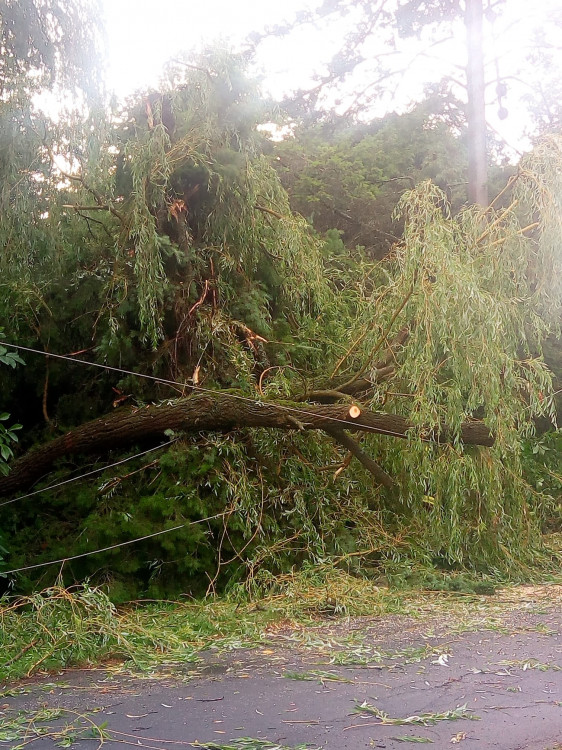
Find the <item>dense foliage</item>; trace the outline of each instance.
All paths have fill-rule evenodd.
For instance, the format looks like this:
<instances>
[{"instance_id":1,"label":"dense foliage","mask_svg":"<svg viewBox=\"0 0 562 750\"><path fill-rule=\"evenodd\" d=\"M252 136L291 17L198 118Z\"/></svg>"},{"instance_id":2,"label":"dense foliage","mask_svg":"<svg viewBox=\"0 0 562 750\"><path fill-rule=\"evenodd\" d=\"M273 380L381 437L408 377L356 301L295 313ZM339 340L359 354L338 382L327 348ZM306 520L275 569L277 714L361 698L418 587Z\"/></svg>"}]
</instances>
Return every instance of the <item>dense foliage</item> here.
<instances>
[{"instance_id":1,"label":"dense foliage","mask_svg":"<svg viewBox=\"0 0 562 750\"><path fill-rule=\"evenodd\" d=\"M292 208L308 218L320 233L338 227L346 246L352 248L359 243L370 257L382 259L402 234L403 224L392 213L403 192L425 180L431 180L445 193L453 213L457 213L467 201L466 117L463 104L440 89L434 89L410 111L400 115L394 113L368 123L359 123L352 117L319 116L318 121L303 123L293 128L291 137L285 139L276 147L274 164L290 197ZM498 193L514 170L505 160L501 145L492 143L495 160L490 166L490 190Z\"/></svg>"},{"instance_id":2,"label":"dense foliage","mask_svg":"<svg viewBox=\"0 0 562 750\"><path fill-rule=\"evenodd\" d=\"M355 398L366 408L408 417L415 425L406 442L376 435L363 439L362 445L395 479L400 489L389 494L326 437L258 430L177 439L168 450L105 472L100 478L77 482L1 508L0 524L10 543L10 567L70 556L181 526L170 533L69 563L62 571L68 581L88 576L111 584L114 599L204 592L246 577L251 583L307 560L333 559L352 568L397 575L419 564L519 575L526 565L546 563L550 555L540 536L550 516L551 497L523 479L521 440L533 437L535 417L553 418L551 375L542 358L542 345L560 317L560 140L548 137L521 165L506 207L452 209L446 192L424 178L438 176L421 163L394 212L403 235L383 262L375 263L363 247L346 247L337 231L317 232L293 210L273 164L290 152L289 145L275 150L258 126L271 118L238 57L212 52L190 66L176 67L162 91L143 93L112 114L90 107L86 118L67 118L54 123L30 108L8 138L1 178L4 203L0 231L5 250L0 261L0 322L9 341L175 381L173 386L27 354L25 368L5 373L1 407L23 423L25 447L108 411L189 394L195 386L254 400L308 400L328 382L372 380ZM317 135L310 164L288 185L304 203L331 199L322 162L357 203L376 196L376 176L389 174L390 145L408 131L409 119L393 118L355 142L348 136L325 148ZM482 419L497 437L493 448L466 448L459 439L462 422ZM426 136L448 154L463 148L440 119ZM62 464L49 483L88 471L90 464ZM449 446L429 442L445 423L454 438ZM392 370L379 382L373 370L385 352ZM443 178L447 185L464 171L462 162ZM42 570L20 580L21 587L33 586ZM399 168L411 170L413 152ZM117 447L112 460L127 456ZM131 454L150 445L130 446Z\"/></svg>"}]
</instances>

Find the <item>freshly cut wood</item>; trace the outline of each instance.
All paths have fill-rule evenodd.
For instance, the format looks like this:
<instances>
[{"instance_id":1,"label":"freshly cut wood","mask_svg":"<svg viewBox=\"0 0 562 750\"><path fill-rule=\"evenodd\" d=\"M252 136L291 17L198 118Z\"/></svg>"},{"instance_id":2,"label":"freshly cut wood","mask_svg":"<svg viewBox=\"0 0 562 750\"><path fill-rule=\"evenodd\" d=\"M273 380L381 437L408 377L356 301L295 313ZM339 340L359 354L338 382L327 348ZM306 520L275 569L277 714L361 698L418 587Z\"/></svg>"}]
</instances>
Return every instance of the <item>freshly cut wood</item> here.
<instances>
[{"instance_id":1,"label":"freshly cut wood","mask_svg":"<svg viewBox=\"0 0 562 750\"><path fill-rule=\"evenodd\" d=\"M56 460L72 455L101 453L164 437L167 431L194 433L213 431L228 431L247 428L264 428L290 430L299 429L327 431L334 428L351 432L366 432L384 434L393 437L406 438L413 425L404 417L362 410L356 419L350 417L350 407L344 404L316 405L291 402L254 401L233 393L207 392L184 399L140 408L122 408L108 415L81 425L44 445L34 449L11 464L11 472L0 480L0 497L24 490L48 473ZM483 422L472 422L462 425L461 438L467 444L490 446L495 440ZM438 442L448 442L451 438L450 431L444 426L439 432L428 432L425 438Z\"/></svg>"},{"instance_id":2,"label":"freshly cut wood","mask_svg":"<svg viewBox=\"0 0 562 750\"><path fill-rule=\"evenodd\" d=\"M353 419L357 419L361 414L361 409L356 405L352 405L349 409L348 413L349 417Z\"/></svg>"}]
</instances>

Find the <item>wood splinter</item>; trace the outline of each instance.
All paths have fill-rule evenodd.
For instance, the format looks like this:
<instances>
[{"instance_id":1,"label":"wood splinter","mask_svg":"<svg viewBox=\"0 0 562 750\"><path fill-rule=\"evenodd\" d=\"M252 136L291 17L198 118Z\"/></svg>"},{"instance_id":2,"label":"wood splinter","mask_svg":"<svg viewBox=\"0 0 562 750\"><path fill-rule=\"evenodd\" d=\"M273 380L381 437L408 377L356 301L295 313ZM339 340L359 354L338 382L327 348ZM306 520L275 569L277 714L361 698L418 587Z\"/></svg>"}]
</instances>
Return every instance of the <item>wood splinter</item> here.
<instances>
[{"instance_id":1,"label":"wood splinter","mask_svg":"<svg viewBox=\"0 0 562 750\"><path fill-rule=\"evenodd\" d=\"M287 414L285 418L288 424L291 425L300 431L302 431L306 429L304 424L296 418L294 416Z\"/></svg>"}]
</instances>

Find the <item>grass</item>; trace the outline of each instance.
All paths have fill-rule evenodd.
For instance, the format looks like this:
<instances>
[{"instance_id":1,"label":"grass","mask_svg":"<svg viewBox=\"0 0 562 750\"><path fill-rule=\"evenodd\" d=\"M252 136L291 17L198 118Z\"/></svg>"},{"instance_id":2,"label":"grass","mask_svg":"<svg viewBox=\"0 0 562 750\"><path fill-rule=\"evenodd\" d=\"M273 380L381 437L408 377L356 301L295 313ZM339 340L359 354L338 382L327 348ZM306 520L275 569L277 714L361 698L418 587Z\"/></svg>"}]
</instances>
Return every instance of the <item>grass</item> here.
<instances>
[{"instance_id":1,"label":"grass","mask_svg":"<svg viewBox=\"0 0 562 750\"><path fill-rule=\"evenodd\" d=\"M147 672L160 667L197 662L200 650L212 648L224 650L256 646L272 637L276 624L284 623L296 628L297 621L303 624L318 623L318 612L331 597L337 597L342 609L358 614L397 610L397 597L363 580L354 578L340 571L323 576L323 584L307 575L285 577L258 602L242 599L239 592L233 597L201 602L162 602L142 603L119 609L113 605L102 590L86 584L68 589L54 586L30 596L14 598L0 605L0 647L3 657L0 667L0 679L11 680L31 675L39 670L52 670L74 665L97 664L106 660L122 660L127 667Z\"/></svg>"},{"instance_id":2,"label":"grass","mask_svg":"<svg viewBox=\"0 0 562 750\"><path fill-rule=\"evenodd\" d=\"M434 655L433 648L413 646L395 651L380 651L363 630L349 629L346 617L399 615L417 618L423 625L425 635L446 631L505 627L505 615L524 608L526 613L552 607L562 602L562 593L551 586L517 587L501 590L494 597L438 592L391 591L332 567L324 566L262 581L251 599L239 589L226 597L199 602L140 602L124 608L115 607L102 590L86 584L69 589L54 586L30 596L0 601L0 680L14 680L37 672L114 661L113 670L126 669L151 674L197 664L201 650L212 649L221 651L281 643L316 654L333 665L382 665L383 660L405 663L417 662ZM327 605L341 613L340 620L323 620L321 616ZM529 660L527 668L541 668Z\"/></svg>"},{"instance_id":3,"label":"grass","mask_svg":"<svg viewBox=\"0 0 562 750\"><path fill-rule=\"evenodd\" d=\"M51 670L72 665L96 663L105 658L118 658L130 662L144 671L164 655L170 653L183 662L194 662L197 658L192 629L178 622L175 628L166 627L157 617L142 624L134 615L120 613L101 590L85 585L69 589L54 587L28 597L17 598L0 609L0 650L3 656L0 672L0 679L12 679L29 675L40 669Z\"/></svg>"}]
</instances>

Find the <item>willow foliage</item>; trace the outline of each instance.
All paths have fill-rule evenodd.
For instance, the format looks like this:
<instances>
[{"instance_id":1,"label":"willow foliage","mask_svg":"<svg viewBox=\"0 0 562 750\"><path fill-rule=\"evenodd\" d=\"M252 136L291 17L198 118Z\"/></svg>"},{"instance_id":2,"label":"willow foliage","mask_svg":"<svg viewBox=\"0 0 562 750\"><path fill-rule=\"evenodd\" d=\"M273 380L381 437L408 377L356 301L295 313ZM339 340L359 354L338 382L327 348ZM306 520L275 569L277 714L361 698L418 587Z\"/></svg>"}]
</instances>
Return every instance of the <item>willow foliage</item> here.
<instances>
[{"instance_id":1,"label":"willow foliage","mask_svg":"<svg viewBox=\"0 0 562 750\"><path fill-rule=\"evenodd\" d=\"M562 306L562 276L560 272L562 252L561 244L562 230L562 172L560 168L562 160L562 137L554 135L548 135L543 138L531 153L522 160L520 167L520 177L517 187L516 200L521 202L525 219L531 224L536 222L537 230L533 238L531 247L527 244L530 257L528 271L530 273L539 313L554 324L559 325Z\"/></svg>"},{"instance_id":2,"label":"willow foliage","mask_svg":"<svg viewBox=\"0 0 562 750\"><path fill-rule=\"evenodd\" d=\"M398 394L385 401L388 409L406 414L419 428L412 436L407 450L389 448L386 461L392 461L401 478L405 498L416 514L426 516L433 547L450 560L466 562L477 544L489 561L505 557L506 552L532 548L538 541L537 528L531 519L534 502L530 488L523 482L520 456L522 438L534 434L536 417L555 418L551 374L541 358L542 343L552 328L546 313L552 314L561 267L560 244L552 240L560 228L556 205L560 191L558 169L545 174L543 147L526 161L524 195L502 211L469 209L452 218L444 194L429 182L404 195L396 211L406 217L403 241L396 252L394 278L385 293L386 310L377 326L381 332L393 310L403 308L389 337L407 322L411 335L400 356L400 367L388 390ZM464 449L458 438L452 446L430 447L424 440L445 423L457 436L462 422L474 418L482 418L497 438L493 449ZM525 235L536 227L522 226L515 211L519 204L538 217L539 232L530 238Z\"/></svg>"},{"instance_id":3,"label":"willow foliage","mask_svg":"<svg viewBox=\"0 0 562 750\"><path fill-rule=\"evenodd\" d=\"M336 232L320 237L294 212L266 153L272 148L258 128L268 117L252 83L245 77L243 60L213 53L185 72L173 71L169 87L137 97L100 128L50 130L50 147L30 138L32 171L10 157L0 232L6 244L2 283L7 292L0 321L11 337L20 329L33 344L65 351L88 349L97 360L209 388L228 388L253 399L302 398L327 382L371 377L374 385L362 397L368 408L407 417L414 425L406 442L383 436L364 438L365 449L397 480L400 490L391 498L362 469L349 467L329 439L252 430L238 437L211 436L178 447L164 457L150 483L135 474L128 495L121 481L51 500L57 523L63 502L82 508L80 544L87 538L102 547L133 534L148 535L156 522L173 524L226 511L227 520L210 523L207 531L188 529L154 542L139 559L129 550L121 571L135 579L148 558L158 570L171 559L179 587L183 578L210 571L218 551L255 575L263 567L279 572L296 560L335 558L391 565L414 559L506 571L530 562L540 549L541 496L524 484L521 463L521 439L532 436L537 416L553 417L551 376L542 359L542 343L560 316L562 155L559 138L546 140L522 164L509 208L467 209L452 216L445 195L429 181L404 194L396 210L405 222L404 236L386 260L373 266L359 249L347 250ZM99 382L77 375L72 387L90 389L84 404L69 403L63 374L43 387L43 408L49 397L62 424L109 409L99 394L105 386L116 406L132 396L139 404L165 395L131 378ZM462 422L481 418L497 438L493 448L466 448L459 439ZM383 353L404 329L409 335L392 353L393 377L377 382L374 370ZM53 154L66 145L67 174L54 166ZM445 427L454 440L447 446L428 441ZM10 211L9 191L16 191L20 208L29 200L28 212ZM28 518L27 543L36 547L34 520Z\"/></svg>"},{"instance_id":4,"label":"willow foliage","mask_svg":"<svg viewBox=\"0 0 562 750\"><path fill-rule=\"evenodd\" d=\"M220 273L217 284L227 299L240 293L239 285L227 282L232 275L244 276L249 285L255 284L268 263L277 280L276 289L299 319L318 312L328 300L329 284L324 276L319 242L303 219L292 214L287 197L274 171L260 151L263 142L256 130L263 107L255 109L256 93L235 63L228 68L220 55L207 60L212 72L202 70L191 73L187 83L178 85L152 104L148 97L149 115L145 123L135 114L135 138L127 147L127 167L132 177L132 186L129 236L135 247L134 267L142 326L154 347L163 338L162 321L166 281L162 268L162 230L157 221L181 202L179 210L186 212L185 236L176 239L184 253L191 251L214 257ZM173 118L173 125L164 123L163 107L172 108L167 117ZM268 318L267 305L263 309L264 317Z\"/></svg>"}]
</instances>

